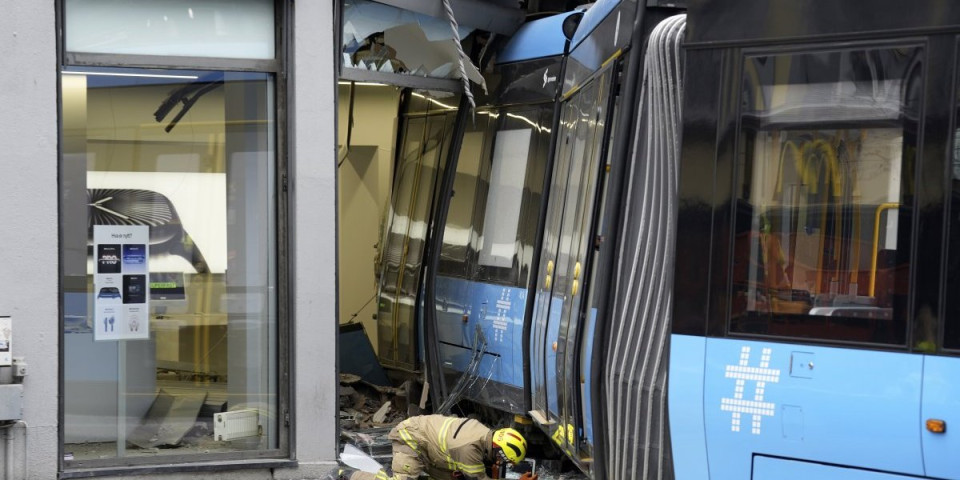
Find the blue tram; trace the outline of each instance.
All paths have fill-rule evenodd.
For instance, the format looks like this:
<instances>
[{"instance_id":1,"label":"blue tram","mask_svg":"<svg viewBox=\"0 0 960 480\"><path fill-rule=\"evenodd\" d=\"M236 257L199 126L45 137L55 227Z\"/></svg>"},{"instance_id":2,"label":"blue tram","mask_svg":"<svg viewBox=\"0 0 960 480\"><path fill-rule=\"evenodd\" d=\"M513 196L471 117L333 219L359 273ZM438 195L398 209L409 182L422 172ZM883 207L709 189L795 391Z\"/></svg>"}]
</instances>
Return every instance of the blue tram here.
<instances>
[{"instance_id":1,"label":"blue tram","mask_svg":"<svg viewBox=\"0 0 960 480\"><path fill-rule=\"evenodd\" d=\"M960 171L956 142L960 15L943 0L850 2L692 0L683 6L655 1L601 0L585 8L527 23L499 53L489 82L493 87L469 119L462 104L430 112L448 159L431 169L422 217L425 249L404 303L417 319L405 338L421 337L419 355L428 374L435 407L466 399L503 421L530 419L574 465L593 478L724 479L853 479L960 478L953 427L960 409L951 379L960 374L960 301L952 293L959 277Z\"/></svg>"},{"instance_id":2,"label":"blue tram","mask_svg":"<svg viewBox=\"0 0 960 480\"><path fill-rule=\"evenodd\" d=\"M581 470L596 478L630 478L637 462L656 462L659 469L666 437L649 438L620 431L650 411L664 409L663 387L657 399L637 400L638 381L664 381L667 362L651 376L645 370L637 375L636 339L654 338L642 329L624 332L606 318L623 314L624 303L639 298L625 289L618 298L617 260L623 256L623 240L638 241L621 233L622 218L654 205L634 193L651 174L635 167L636 158L662 154L675 163L679 136L680 45L684 20L675 6L617 0L604 0L581 9L529 22L500 50L488 82L492 87L468 121L461 101L447 161L433 182L432 233L426 249L418 306L423 358L435 409L442 411L461 398L485 410L488 417L528 421ZM656 183L669 184L670 172L658 169ZM667 328L656 329L656 343L665 344ZM645 62L646 42L654 47Z\"/></svg>"},{"instance_id":3,"label":"blue tram","mask_svg":"<svg viewBox=\"0 0 960 480\"><path fill-rule=\"evenodd\" d=\"M476 92L477 108L408 94L401 117L401 136L393 202L384 233L378 318L381 363L395 369L424 370L434 411L445 411L464 399L491 422L519 422L521 428L541 431L554 452L594 478L633 478L638 468L671 469L660 452L668 445L663 429L652 439L632 427L653 411L663 426L665 361L655 370L636 368L647 356L637 355L637 341L665 344L668 329L624 329L610 318L637 315L628 302L644 297L618 279L625 250L648 244L664 248L668 241L624 235L624 219L662 203L639 193L648 179L661 188L674 181L679 131L680 51L684 21L676 5L624 0L602 0L588 6L526 23L496 54L493 68L484 70L490 93ZM659 382L657 398L637 397L641 382ZM636 167L638 158L664 157L655 173ZM649 277L663 289L666 282Z\"/></svg>"},{"instance_id":4,"label":"blue tram","mask_svg":"<svg viewBox=\"0 0 960 480\"><path fill-rule=\"evenodd\" d=\"M670 431L677 479L853 479L960 478L960 465L955 454L960 439L949 428L960 419L960 406L953 386L960 373L956 332L957 221L956 78L960 16L944 2L765 2L692 1L688 28L682 152L669 381Z\"/></svg>"}]
</instances>

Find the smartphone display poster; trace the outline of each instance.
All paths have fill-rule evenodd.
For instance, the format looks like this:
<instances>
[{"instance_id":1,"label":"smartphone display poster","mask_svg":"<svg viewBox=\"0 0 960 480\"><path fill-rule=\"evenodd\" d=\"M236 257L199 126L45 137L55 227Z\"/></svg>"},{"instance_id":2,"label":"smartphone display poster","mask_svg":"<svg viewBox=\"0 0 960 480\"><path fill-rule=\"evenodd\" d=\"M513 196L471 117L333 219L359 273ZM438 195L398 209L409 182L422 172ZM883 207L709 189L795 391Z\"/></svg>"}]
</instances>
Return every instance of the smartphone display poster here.
<instances>
[{"instance_id":1,"label":"smartphone display poster","mask_svg":"<svg viewBox=\"0 0 960 480\"><path fill-rule=\"evenodd\" d=\"M149 339L149 285L147 281L149 270L149 226L137 226L95 225L93 250L94 260L94 339L98 341Z\"/></svg>"}]
</instances>

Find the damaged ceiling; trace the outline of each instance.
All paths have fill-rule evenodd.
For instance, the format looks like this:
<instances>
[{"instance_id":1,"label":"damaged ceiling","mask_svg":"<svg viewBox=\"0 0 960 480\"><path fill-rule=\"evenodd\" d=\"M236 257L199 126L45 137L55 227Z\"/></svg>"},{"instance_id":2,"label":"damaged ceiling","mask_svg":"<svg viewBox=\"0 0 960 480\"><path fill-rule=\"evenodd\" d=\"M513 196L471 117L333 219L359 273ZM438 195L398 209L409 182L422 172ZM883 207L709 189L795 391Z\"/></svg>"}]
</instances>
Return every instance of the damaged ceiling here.
<instances>
[{"instance_id":1,"label":"damaged ceiling","mask_svg":"<svg viewBox=\"0 0 960 480\"><path fill-rule=\"evenodd\" d=\"M450 89L459 90L459 73L460 56L458 46L474 32L483 32L481 42L486 42L491 37L510 37L530 15L559 11L567 8L566 4L581 3L565 0L448 0L459 28L454 31L445 12L443 0L343 0L342 37L342 78L349 80L370 81L406 86L416 86L412 79L449 81L445 85ZM471 58L463 58L463 65L467 78L483 87L483 77ZM418 85L438 85L422 82Z\"/></svg>"},{"instance_id":2,"label":"damaged ceiling","mask_svg":"<svg viewBox=\"0 0 960 480\"><path fill-rule=\"evenodd\" d=\"M344 0L342 31L342 62L345 69L376 72L392 76L402 75L438 79L458 79L460 57L457 45L477 29L509 36L523 21L523 10L492 3L463 0L450 0L455 17L459 19L482 19L477 26L466 20L459 22L456 32L442 9L442 1L430 2L399 0L387 0L380 2L365 0ZM467 78L483 86L483 76L469 58L463 58L463 65Z\"/></svg>"}]
</instances>

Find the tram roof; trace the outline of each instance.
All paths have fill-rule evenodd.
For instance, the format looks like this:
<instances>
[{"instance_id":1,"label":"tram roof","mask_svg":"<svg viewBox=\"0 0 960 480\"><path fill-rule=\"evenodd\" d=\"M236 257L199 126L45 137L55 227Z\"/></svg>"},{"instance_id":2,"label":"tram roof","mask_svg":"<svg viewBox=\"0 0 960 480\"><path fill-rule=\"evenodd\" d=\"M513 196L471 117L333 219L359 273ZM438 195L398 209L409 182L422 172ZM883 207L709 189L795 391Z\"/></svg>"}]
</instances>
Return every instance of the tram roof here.
<instances>
[{"instance_id":1,"label":"tram roof","mask_svg":"<svg viewBox=\"0 0 960 480\"><path fill-rule=\"evenodd\" d=\"M563 32L563 23L569 16L581 14L580 9L555 15L529 22L520 27L498 56L496 63L500 64L564 55L567 39Z\"/></svg>"},{"instance_id":2,"label":"tram roof","mask_svg":"<svg viewBox=\"0 0 960 480\"><path fill-rule=\"evenodd\" d=\"M571 50L575 49L587 36L595 30L608 15L610 15L623 0L600 0L589 7L579 25L571 41ZM631 2L636 0L627 0Z\"/></svg>"},{"instance_id":3,"label":"tram roof","mask_svg":"<svg viewBox=\"0 0 960 480\"><path fill-rule=\"evenodd\" d=\"M761 43L765 41L801 40L818 37L858 37L883 36L882 32L898 31L902 33L918 30L942 29L960 30L960 13L955 0L854 0L831 1L806 0L688 0L687 45L735 42L744 43Z\"/></svg>"}]
</instances>

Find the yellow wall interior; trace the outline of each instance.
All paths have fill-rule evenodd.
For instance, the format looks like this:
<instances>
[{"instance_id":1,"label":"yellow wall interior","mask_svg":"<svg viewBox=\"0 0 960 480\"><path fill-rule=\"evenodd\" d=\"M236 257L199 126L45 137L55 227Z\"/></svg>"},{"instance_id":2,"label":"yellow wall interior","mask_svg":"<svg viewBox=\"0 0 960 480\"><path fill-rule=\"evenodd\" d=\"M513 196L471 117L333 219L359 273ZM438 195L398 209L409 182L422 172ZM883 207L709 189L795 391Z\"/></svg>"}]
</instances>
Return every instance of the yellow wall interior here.
<instances>
[{"instance_id":1,"label":"yellow wall interior","mask_svg":"<svg viewBox=\"0 0 960 480\"><path fill-rule=\"evenodd\" d=\"M339 86L338 113L338 194L339 244L338 271L339 293L339 323L361 322L374 348L378 345L375 315L377 311L375 259L381 235L380 231L390 198L398 121L397 117L400 89L392 86L341 82Z\"/></svg>"}]
</instances>

